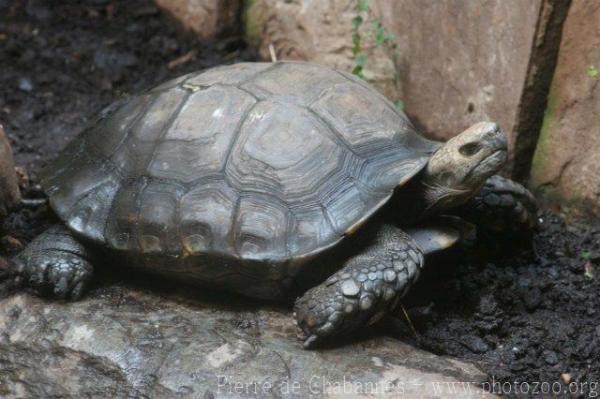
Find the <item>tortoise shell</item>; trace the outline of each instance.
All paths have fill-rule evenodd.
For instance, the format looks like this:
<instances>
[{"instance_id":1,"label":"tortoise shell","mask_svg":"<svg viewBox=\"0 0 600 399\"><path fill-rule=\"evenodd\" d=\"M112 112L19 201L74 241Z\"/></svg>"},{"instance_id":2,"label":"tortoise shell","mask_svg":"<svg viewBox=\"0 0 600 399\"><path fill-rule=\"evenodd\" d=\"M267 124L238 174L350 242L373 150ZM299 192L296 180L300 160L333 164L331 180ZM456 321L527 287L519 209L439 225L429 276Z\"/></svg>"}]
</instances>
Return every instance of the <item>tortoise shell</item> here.
<instances>
[{"instance_id":1,"label":"tortoise shell","mask_svg":"<svg viewBox=\"0 0 600 399\"><path fill-rule=\"evenodd\" d=\"M406 182L423 168L436 145L420 136L403 113L367 84L351 75L313 64L298 62L244 63L220 67L182 76L109 108L87 129L78 136L46 170L42 185L48 194L52 208L68 227L81 236L116 250L173 255L212 255L257 260L286 260L316 254L333 245L355 230L390 198L396 188Z\"/></svg>"}]
</instances>

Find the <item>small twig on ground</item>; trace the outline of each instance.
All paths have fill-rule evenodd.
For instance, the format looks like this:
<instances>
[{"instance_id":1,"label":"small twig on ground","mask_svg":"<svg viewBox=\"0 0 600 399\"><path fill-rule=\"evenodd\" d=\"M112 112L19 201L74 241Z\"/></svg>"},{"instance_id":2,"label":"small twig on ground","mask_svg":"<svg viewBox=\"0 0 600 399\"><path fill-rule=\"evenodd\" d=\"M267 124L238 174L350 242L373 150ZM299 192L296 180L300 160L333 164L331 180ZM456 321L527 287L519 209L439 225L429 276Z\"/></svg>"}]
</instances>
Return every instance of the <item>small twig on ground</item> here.
<instances>
[{"instance_id":1,"label":"small twig on ground","mask_svg":"<svg viewBox=\"0 0 600 399\"><path fill-rule=\"evenodd\" d=\"M273 44L269 44L269 50L272 63L273 62L277 62L277 57Z\"/></svg>"},{"instance_id":2,"label":"small twig on ground","mask_svg":"<svg viewBox=\"0 0 600 399\"><path fill-rule=\"evenodd\" d=\"M410 327L417 341L419 340L419 336L408 314L401 302L399 305Z\"/></svg>"},{"instance_id":3,"label":"small twig on ground","mask_svg":"<svg viewBox=\"0 0 600 399\"><path fill-rule=\"evenodd\" d=\"M185 54L173 60L168 63L168 69L173 69L192 60L196 57L197 53L198 52L194 49L192 50L191 50Z\"/></svg>"}]
</instances>

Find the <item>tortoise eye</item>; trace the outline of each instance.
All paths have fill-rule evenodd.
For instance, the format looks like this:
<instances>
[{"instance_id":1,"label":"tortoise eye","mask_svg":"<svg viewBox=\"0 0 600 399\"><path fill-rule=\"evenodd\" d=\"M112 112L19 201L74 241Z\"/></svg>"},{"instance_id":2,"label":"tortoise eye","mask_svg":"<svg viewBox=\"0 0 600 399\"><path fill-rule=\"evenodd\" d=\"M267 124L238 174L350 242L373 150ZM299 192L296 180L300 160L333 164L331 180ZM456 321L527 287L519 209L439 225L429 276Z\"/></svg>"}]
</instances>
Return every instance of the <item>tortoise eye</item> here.
<instances>
[{"instance_id":1,"label":"tortoise eye","mask_svg":"<svg viewBox=\"0 0 600 399\"><path fill-rule=\"evenodd\" d=\"M481 147L482 146L478 143L472 142L473 143L468 143L464 145L459 148L459 152L464 156L469 157L474 155L480 151Z\"/></svg>"}]
</instances>

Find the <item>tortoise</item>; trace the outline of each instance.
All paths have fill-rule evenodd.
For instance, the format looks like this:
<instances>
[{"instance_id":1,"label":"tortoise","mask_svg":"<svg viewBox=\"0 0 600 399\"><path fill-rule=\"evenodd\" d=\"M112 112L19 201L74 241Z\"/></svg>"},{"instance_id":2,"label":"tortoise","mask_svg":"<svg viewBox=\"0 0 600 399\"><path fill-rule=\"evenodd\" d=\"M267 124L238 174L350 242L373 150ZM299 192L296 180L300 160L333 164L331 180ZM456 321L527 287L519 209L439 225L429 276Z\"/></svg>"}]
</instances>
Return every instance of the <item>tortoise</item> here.
<instances>
[{"instance_id":1,"label":"tortoise","mask_svg":"<svg viewBox=\"0 0 600 399\"><path fill-rule=\"evenodd\" d=\"M75 300L82 296L97 266L114 261L134 272L146 271L206 287L214 287L265 300L295 300L294 313L304 347L310 347L374 322L392 309L417 278L424 264L424 256L448 248L461 239L462 231L456 215L467 208L468 221L499 233L526 231L535 226L536 201L523 186L496 175L507 158L507 140L496 123L479 122L443 144L424 138L402 112L364 81L348 73L309 63L283 61L271 63L239 63L185 75L107 107L42 173L41 183L60 222L33 240L22 252L12 259L8 281L14 286L30 286L61 298Z\"/></svg>"}]
</instances>

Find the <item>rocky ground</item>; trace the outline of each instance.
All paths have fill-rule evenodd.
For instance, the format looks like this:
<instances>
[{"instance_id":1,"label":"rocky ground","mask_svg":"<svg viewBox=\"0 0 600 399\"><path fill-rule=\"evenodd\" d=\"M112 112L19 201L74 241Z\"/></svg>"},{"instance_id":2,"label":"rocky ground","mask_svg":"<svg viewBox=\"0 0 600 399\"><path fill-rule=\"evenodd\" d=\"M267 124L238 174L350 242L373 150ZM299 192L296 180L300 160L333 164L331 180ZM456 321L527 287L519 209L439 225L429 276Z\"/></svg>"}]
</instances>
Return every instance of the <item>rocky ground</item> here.
<instances>
[{"instance_id":1,"label":"rocky ground","mask_svg":"<svg viewBox=\"0 0 600 399\"><path fill-rule=\"evenodd\" d=\"M273 397L297 398L346 397L344 393L393 397L423 395L438 398L446 383L473 382L459 397L464 398L487 397L477 384L485 380L485 375L472 365L417 349L399 340L370 331L358 342L318 351L304 351L296 338L296 328L287 309L254 305L247 302L200 294L193 287L172 289L161 284L141 288L116 282L93 290L78 303L53 303L25 294L19 294L0 302L0 397L7 398L83 398L224 398Z\"/></svg>"},{"instance_id":2,"label":"rocky ground","mask_svg":"<svg viewBox=\"0 0 600 399\"><path fill-rule=\"evenodd\" d=\"M567 224L553 212L546 211L541 215L542 225L533 240L533 249L516 254L490 257L478 250L441 259L425 280L404 303L415 332L400 312L377 327L378 332L433 352L478 362L491 380L505 382L521 381L558 383L562 392L573 391L584 396L600 379L600 269L600 223ZM29 199L43 196L36 185L38 171L103 107L119 97L142 90L173 76L219 64L254 58L253 53L237 38L226 38L213 43L200 43L177 33L149 1L137 0L120 1L100 0L85 2L32 1L15 2L0 0L0 120L12 142L17 164L27 172L29 180L23 179L24 196ZM6 220L0 233L0 255L10 256L52 221L52 216L42 207L20 210ZM110 274L97 281L96 295L111 291L114 281ZM566 383L578 383L576 389Z\"/></svg>"}]
</instances>

